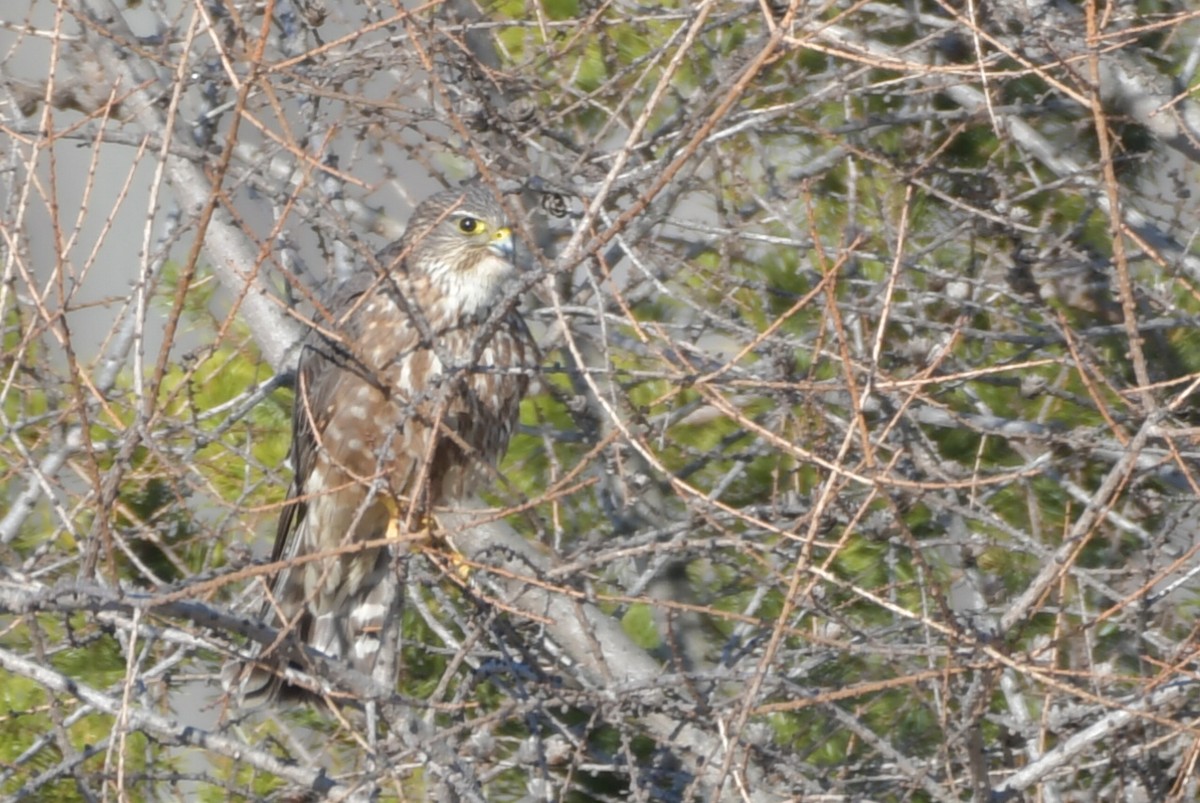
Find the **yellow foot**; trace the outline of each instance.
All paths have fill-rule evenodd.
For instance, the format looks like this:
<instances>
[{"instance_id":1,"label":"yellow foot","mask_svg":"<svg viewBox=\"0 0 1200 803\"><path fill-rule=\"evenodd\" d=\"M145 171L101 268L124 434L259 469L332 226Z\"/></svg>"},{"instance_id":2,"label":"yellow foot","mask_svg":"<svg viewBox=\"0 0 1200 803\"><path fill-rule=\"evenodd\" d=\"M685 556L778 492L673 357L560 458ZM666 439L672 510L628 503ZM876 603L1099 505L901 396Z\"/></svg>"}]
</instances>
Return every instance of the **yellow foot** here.
<instances>
[{"instance_id":1,"label":"yellow foot","mask_svg":"<svg viewBox=\"0 0 1200 803\"><path fill-rule=\"evenodd\" d=\"M385 534L385 538L390 541L409 541L414 547L431 539L432 530L432 519L428 516L415 517L414 526L407 526L410 518L409 512L403 507L401 501L390 495L383 494L382 503L386 509L388 518Z\"/></svg>"},{"instance_id":2,"label":"yellow foot","mask_svg":"<svg viewBox=\"0 0 1200 803\"><path fill-rule=\"evenodd\" d=\"M406 524L410 517L409 513L395 497L384 494L382 501L387 511L388 517L385 535L387 540L396 542L407 541L413 549L421 549L431 544L435 545L433 551L437 556L445 556L449 562L449 571L461 581L465 582L469 579L472 569L467 559L446 539L435 536L435 522L431 515L414 516L414 526L409 528Z\"/></svg>"},{"instance_id":3,"label":"yellow foot","mask_svg":"<svg viewBox=\"0 0 1200 803\"><path fill-rule=\"evenodd\" d=\"M428 554L440 568L459 582L465 583L469 580L474 568L468 558L460 552L448 539L436 537L432 538Z\"/></svg>"},{"instance_id":4,"label":"yellow foot","mask_svg":"<svg viewBox=\"0 0 1200 803\"><path fill-rule=\"evenodd\" d=\"M446 552L450 562L452 571L461 581L465 582L469 581L473 568L468 561L468 559L447 542L448 549Z\"/></svg>"}]
</instances>

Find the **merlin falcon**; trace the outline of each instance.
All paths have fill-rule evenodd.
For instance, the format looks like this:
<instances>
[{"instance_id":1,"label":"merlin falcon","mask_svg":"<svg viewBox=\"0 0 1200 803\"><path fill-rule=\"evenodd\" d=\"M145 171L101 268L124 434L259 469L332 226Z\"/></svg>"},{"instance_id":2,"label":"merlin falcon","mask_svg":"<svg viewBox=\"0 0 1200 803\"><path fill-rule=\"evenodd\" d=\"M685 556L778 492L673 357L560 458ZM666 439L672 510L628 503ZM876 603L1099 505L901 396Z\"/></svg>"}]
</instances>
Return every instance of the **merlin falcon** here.
<instances>
[{"instance_id":1,"label":"merlin falcon","mask_svg":"<svg viewBox=\"0 0 1200 803\"><path fill-rule=\"evenodd\" d=\"M285 635L371 675L396 584L383 582L392 568L389 547L345 548L420 530L432 509L470 499L507 449L539 353L524 322L513 306L498 321L490 320L499 304L508 302L516 271L512 236L502 207L486 187L470 185L437 193L416 208L401 239L379 256L383 273L362 269L338 288L318 315L304 346L297 373L291 454L294 478L279 520L272 561L297 561L274 577L262 618L275 623ZM279 676L282 664L297 655L276 645L241 672L241 693L247 697L275 696L285 688ZM295 560L320 553L334 553L317 559Z\"/></svg>"}]
</instances>

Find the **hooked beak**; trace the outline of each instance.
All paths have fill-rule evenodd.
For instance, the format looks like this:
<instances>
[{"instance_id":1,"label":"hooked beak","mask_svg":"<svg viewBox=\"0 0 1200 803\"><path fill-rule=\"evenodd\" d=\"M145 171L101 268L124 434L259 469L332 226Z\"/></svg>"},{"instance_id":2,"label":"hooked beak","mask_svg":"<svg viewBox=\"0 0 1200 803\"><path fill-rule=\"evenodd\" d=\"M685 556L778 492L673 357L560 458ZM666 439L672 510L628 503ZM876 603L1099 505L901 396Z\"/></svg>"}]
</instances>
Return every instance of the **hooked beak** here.
<instances>
[{"instance_id":1,"label":"hooked beak","mask_svg":"<svg viewBox=\"0 0 1200 803\"><path fill-rule=\"evenodd\" d=\"M489 250L512 264L515 258L515 246L511 231L508 227L501 227L495 231L489 244Z\"/></svg>"}]
</instances>

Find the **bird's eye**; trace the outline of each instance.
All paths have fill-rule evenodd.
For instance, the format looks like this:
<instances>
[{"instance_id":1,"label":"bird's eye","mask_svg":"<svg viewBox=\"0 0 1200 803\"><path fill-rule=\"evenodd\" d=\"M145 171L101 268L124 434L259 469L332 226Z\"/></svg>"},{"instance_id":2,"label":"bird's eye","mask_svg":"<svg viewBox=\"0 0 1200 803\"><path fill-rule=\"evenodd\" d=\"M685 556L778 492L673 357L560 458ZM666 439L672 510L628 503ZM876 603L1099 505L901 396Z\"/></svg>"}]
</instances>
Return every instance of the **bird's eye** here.
<instances>
[{"instance_id":1,"label":"bird's eye","mask_svg":"<svg viewBox=\"0 0 1200 803\"><path fill-rule=\"evenodd\" d=\"M468 234L474 234L481 230L483 224L474 217L466 216L459 219L458 226L461 232Z\"/></svg>"}]
</instances>

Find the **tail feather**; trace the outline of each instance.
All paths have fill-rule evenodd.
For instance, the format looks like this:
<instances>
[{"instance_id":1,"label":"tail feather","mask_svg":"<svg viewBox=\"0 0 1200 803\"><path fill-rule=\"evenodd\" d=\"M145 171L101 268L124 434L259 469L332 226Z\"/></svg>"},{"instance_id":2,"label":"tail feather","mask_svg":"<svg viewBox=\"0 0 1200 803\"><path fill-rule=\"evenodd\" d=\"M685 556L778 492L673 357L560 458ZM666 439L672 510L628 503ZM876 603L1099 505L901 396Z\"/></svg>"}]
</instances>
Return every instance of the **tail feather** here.
<instances>
[{"instance_id":1,"label":"tail feather","mask_svg":"<svg viewBox=\"0 0 1200 803\"><path fill-rule=\"evenodd\" d=\"M311 647L390 687L395 681L395 656L380 661L380 644L396 619L400 597L391 567L392 550L381 548L348 554L340 554L286 568L274 579L271 595L264 603L260 619L277 624L294 644ZM256 645L247 659L233 660L222 671L222 682L227 691L237 695L245 704L254 706L282 699L308 699L312 694L286 682L282 674L290 666L305 672L308 668L299 653L282 642L269 648ZM328 550L338 544L312 544L312 527L319 521L311 509L289 543L291 552L306 553ZM382 537L368 534L362 540Z\"/></svg>"}]
</instances>

